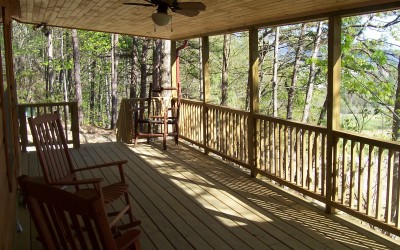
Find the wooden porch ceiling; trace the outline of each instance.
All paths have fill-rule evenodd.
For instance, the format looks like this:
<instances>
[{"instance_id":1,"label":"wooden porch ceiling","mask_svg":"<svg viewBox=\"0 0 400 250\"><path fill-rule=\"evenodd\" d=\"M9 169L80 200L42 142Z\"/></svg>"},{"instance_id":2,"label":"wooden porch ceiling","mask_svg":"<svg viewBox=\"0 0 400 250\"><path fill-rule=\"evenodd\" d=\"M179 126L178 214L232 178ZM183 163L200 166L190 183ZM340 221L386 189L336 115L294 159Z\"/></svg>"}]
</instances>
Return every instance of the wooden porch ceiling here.
<instances>
[{"instance_id":1,"label":"wooden porch ceiling","mask_svg":"<svg viewBox=\"0 0 400 250\"><path fill-rule=\"evenodd\" d=\"M121 143L83 144L80 149L72 149L74 161L79 166L83 167L87 165L121 159L127 159L128 163L125 170L135 214L142 222L141 229L143 233L141 239L142 249L365 249L395 249L399 247L395 242L378 237L370 232L335 219L330 216L298 199L290 198L281 190L251 178L246 174L229 166L221 161L185 146L174 146L171 141L167 151L162 150L161 144L142 144L135 148ZM42 249L36 238L34 227L30 223L26 209L20 208L19 218L24 230L18 236L16 249ZM22 173L35 176L40 174L35 151L22 154ZM87 178L103 178L105 182L116 182L118 173L116 169L112 171L108 169L97 169L87 174Z\"/></svg>"},{"instance_id":2,"label":"wooden porch ceiling","mask_svg":"<svg viewBox=\"0 0 400 250\"><path fill-rule=\"evenodd\" d=\"M388 9L393 8L399 8L400 4L397 0L280 0L261 1L257 0L246 0L234 1L222 0L218 1L212 0L201 0L206 6L206 10L196 17L189 18L174 13L172 23L173 32L170 25L155 28L150 16L155 11L154 7L129 6L122 4L126 2L137 3L145 3L145 0L99 0L95 1L85 0L47 0L43 1L33 0L19 0L20 10L19 14L13 17L22 22L35 24L46 23L50 26L54 26L116 33L176 40L213 34L219 34L247 29L253 26L260 26L287 21L295 21L304 17L311 17L320 18L332 12L354 10L375 9L370 6L386 5ZM180 0L186 3L187 0Z\"/></svg>"}]
</instances>

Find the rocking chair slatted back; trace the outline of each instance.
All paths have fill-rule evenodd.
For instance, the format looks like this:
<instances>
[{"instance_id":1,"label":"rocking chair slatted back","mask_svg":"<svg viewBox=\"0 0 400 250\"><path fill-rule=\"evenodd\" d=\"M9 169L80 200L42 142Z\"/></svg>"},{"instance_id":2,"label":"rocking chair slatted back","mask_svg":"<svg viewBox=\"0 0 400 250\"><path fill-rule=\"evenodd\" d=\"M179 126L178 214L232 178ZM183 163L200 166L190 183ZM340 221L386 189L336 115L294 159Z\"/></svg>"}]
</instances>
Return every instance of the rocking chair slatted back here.
<instances>
[{"instance_id":1,"label":"rocking chair slatted back","mask_svg":"<svg viewBox=\"0 0 400 250\"><path fill-rule=\"evenodd\" d=\"M83 198L58 188L43 183L37 182L26 176L21 176L17 179L23 191L25 199L39 234L40 240L46 249L118 249L133 245L136 249L140 249L140 245L138 240L140 235L140 230L131 230L124 234L119 238L114 239L112 232L109 226L105 210L104 203L99 195L89 199ZM126 233L130 236L122 238Z\"/></svg>"},{"instance_id":2,"label":"rocking chair slatted back","mask_svg":"<svg viewBox=\"0 0 400 250\"><path fill-rule=\"evenodd\" d=\"M37 152L40 156L39 159L42 166L42 170L45 171L44 176L46 178L46 182L50 184L63 180L73 180L75 177L72 160L65 137L64 131L61 123L59 114L55 112L55 113L44 116L39 116L35 118L30 118L28 119L30 126L33 139Z\"/></svg>"}]
</instances>

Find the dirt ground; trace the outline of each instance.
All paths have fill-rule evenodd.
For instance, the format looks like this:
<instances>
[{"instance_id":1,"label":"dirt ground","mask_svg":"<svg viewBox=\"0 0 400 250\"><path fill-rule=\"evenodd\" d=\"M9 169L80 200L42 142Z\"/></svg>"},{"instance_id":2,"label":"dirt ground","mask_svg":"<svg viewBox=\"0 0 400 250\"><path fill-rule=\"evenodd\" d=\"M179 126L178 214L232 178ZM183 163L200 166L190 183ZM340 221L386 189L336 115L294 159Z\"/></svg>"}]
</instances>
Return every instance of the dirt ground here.
<instances>
[{"instance_id":1,"label":"dirt ground","mask_svg":"<svg viewBox=\"0 0 400 250\"><path fill-rule=\"evenodd\" d=\"M80 139L81 143L94 143L111 142L115 142L116 140L116 134L115 130L111 129L105 129L93 126L83 125L80 129Z\"/></svg>"}]
</instances>

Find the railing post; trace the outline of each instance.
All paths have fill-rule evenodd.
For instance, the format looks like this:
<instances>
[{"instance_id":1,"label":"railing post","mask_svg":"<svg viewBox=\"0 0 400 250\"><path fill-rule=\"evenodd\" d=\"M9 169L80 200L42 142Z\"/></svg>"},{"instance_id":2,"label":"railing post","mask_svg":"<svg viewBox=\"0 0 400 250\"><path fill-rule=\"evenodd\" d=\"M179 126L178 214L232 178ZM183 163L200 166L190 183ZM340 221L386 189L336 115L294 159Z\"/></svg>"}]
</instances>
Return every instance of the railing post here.
<instances>
[{"instance_id":1,"label":"railing post","mask_svg":"<svg viewBox=\"0 0 400 250\"><path fill-rule=\"evenodd\" d=\"M19 106L18 109L19 123L20 127L19 127L21 139L21 150L22 152L26 152L27 150L28 141L27 128L26 116L25 109L23 106Z\"/></svg>"},{"instance_id":2,"label":"railing post","mask_svg":"<svg viewBox=\"0 0 400 250\"><path fill-rule=\"evenodd\" d=\"M71 127L73 142L73 146L74 148L78 148L80 147L79 128L78 109L78 103L75 101L70 104L71 116Z\"/></svg>"},{"instance_id":3,"label":"railing post","mask_svg":"<svg viewBox=\"0 0 400 250\"><path fill-rule=\"evenodd\" d=\"M259 112L259 66L258 43L258 28L253 28L249 30L249 81L248 81L250 93L250 111L248 119L248 163L251 170L251 176L256 178L257 158L257 145L258 125L258 121L254 118L254 114Z\"/></svg>"},{"instance_id":4,"label":"railing post","mask_svg":"<svg viewBox=\"0 0 400 250\"><path fill-rule=\"evenodd\" d=\"M133 143L134 133L134 128L133 123L134 125L133 112L133 107L134 109L136 103L133 103L132 99L127 99L129 100L125 100L124 106L125 112L125 131L123 131L124 135L125 143Z\"/></svg>"},{"instance_id":5,"label":"railing post","mask_svg":"<svg viewBox=\"0 0 400 250\"><path fill-rule=\"evenodd\" d=\"M216 122L214 121L209 121L208 118L208 110L206 106L210 99L210 75L209 52L209 38L210 37L206 36L202 38L202 56L203 78L203 97L202 110L203 122L202 127L203 125L203 145L205 154L209 154L208 145L208 140L209 136L208 135L209 131L208 126L210 122Z\"/></svg>"},{"instance_id":6,"label":"railing post","mask_svg":"<svg viewBox=\"0 0 400 250\"><path fill-rule=\"evenodd\" d=\"M336 139L334 136L333 131L339 128L340 124L340 95L341 73L341 16L331 16L329 19L328 44L328 76L327 99L327 148L326 195L327 200L326 209L326 213L333 213L334 211L330 204L333 200L335 195L337 195L337 191L334 185L334 178L333 174L336 166L334 157L335 157L334 151L336 147Z\"/></svg>"}]
</instances>

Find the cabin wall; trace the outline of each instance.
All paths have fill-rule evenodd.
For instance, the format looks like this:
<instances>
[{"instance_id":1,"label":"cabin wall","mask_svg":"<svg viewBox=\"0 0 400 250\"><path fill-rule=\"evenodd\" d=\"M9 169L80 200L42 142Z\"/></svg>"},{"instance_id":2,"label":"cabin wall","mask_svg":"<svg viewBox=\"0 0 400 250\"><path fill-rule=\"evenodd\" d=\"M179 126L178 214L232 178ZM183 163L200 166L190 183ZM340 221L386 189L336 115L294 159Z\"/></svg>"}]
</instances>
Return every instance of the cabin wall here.
<instances>
[{"instance_id":1,"label":"cabin wall","mask_svg":"<svg viewBox=\"0 0 400 250\"><path fill-rule=\"evenodd\" d=\"M11 15L18 12L19 0L0 0L1 14L1 25L3 25L3 35L5 44L0 44L4 52L0 55L7 61L6 65L1 65L0 70L0 94L0 172L0 250L14 249L15 243L15 237L17 217L17 185L14 176L18 172L19 164L19 155L18 144L14 144L11 148L7 146L7 137L11 137L14 141L18 138L15 119L16 107L16 100L13 73L11 41ZM13 152L13 160L9 160L9 166L7 166L6 152ZM8 89L7 94L4 94L5 88ZM12 128L11 130L7 130L5 126ZM11 117L6 119L7 113ZM7 85L7 87L3 84L3 80ZM9 168L10 173L6 172ZM0 58L1 62L5 61ZM5 131L12 131L10 133Z\"/></svg>"},{"instance_id":2,"label":"cabin wall","mask_svg":"<svg viewBox=\"0 0 400 250\"><path fill-rule=\"evenodd\" d=\"M5 140L3 126L3 117L1 107L0 108L0 139L1 137L0 146L0 249L13 249L14 243L15 230L16 220L16 201L17 197L16 190L16 183L14 180L13 185L12 192L9 191L6 162L5 150L5 146L4 142Z\"/></svg>"}]
</instances>

